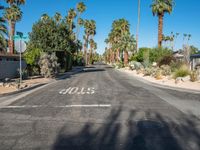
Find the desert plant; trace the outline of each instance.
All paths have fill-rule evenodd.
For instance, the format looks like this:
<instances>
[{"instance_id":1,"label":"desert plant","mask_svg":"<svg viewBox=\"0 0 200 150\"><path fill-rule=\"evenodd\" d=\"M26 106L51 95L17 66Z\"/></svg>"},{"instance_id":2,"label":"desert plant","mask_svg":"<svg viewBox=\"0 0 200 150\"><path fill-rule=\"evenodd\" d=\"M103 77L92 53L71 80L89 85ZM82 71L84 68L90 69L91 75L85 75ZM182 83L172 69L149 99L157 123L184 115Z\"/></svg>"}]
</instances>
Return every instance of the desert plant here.
<instances>
[{"instance_id":1,"label":"desert plant","mask_svg":"<svg viewBox=\"0 0 200 150\"><path fill-rule=\"evenodd\" d=\"M197 81L198 81L198 72L195 70L191 72L190 75L190 81L194 82Z\"/></svg>"},{"instance_id":2,"label":"desert plant","mask_svg":"<svg viewBox=\"0 0 200 150\"><path fill-rule=\"evenodd\" d=\"M161 69L157 69L154 77L158 80L162 79L162 70Z\"/></svg>"},{"instance_id":3,"label":"desert plant","mask_svg":"<svg viewBox=\"0 0 200 150\"><path fill-rule=\"evenodd\" d=\"M190 72L187 66L186 65L182 65L180 68L175 71L173 76L175 79L179 77L185 77L191 74L190 73Z\"/></svg>"},{"instance_id":4,"label":"desert plant","mask_svg":"<svg viewBox=\"0 0 200 150\"><path fill-rule=\"evenodd\" d=\"M129 63L129 65L132 70L137 70L145 68L144 67L140 62L132 61Z\"/></svg>"},{"instance_id":5,"label":"desert plant","mask_svg":"<svg viewBox=\"0 0 200 150\"><path fill-rule=\"evenodd\" d=\"M151 76L153 71L153 68L145 68L144 72L144 76Z\"/></svg>"},{"instance_id":6,"label":"desert plant","mask_svg":"<svg viewBox=\"0 0 200 150\"><path fill-rule=\"evenodd\" d=\"M166 76L171 75L171 69L169 65L163 65L159 68L162 70L162 75Z\"/></svg>"},{"instance_id":7,"label":"desert plant","mask_svg":"<svg viewBox=\"0 0 200 150\"><path fill-rule=\"evenodd\" d=\"M57 58L55 54L54 53L50 55L51 54L43 53L40 58L39 63L41 74L42 75L46 78L52 77L56 75L59 71L59 64L57 62Z\"/></svg>"}]
</instances>

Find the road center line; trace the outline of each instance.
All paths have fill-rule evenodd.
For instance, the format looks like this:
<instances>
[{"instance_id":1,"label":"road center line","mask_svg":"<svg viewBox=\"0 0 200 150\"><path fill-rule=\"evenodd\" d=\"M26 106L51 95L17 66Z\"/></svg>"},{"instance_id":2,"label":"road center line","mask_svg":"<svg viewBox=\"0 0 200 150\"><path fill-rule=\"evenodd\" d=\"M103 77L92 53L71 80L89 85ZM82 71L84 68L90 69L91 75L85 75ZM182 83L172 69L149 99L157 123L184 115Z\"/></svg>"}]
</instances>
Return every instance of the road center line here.
<instances>
[{"instance_id":1,"label":"road center line","mask_svg":"<svg viewBox=\"0 0 200 150\"><path fill-rule=\"evenodd\" d=\"M0 106L0 109L7 109L22 108L42 108L46 107L59 108L82 108L80 107L89 108L94 107L98 108L102 107L101 108L105 107L103 108L111 107L111 104L93 104L89 105L71 105L57 106L40 105L31 105L33 106L29 105L15 106Z\"/></svg>"}]
</instances>

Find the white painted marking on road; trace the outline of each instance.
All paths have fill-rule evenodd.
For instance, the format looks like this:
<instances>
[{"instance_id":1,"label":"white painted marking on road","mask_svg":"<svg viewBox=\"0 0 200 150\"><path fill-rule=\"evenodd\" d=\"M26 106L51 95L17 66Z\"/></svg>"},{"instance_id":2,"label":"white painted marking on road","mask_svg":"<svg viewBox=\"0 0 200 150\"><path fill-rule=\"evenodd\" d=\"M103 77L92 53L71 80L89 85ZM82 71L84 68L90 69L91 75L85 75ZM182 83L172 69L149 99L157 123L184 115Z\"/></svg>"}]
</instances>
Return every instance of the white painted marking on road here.
<instances>
[{"instance_id":1,"label":"white painted marking on road","mask_svg":"<svg viewBox=\"0 0 200 150\"><path fill-rule=\"evenodd\" d=\"M93 104L89 105L70 105L60 106L56 106L40 105L31 105L33 106L29 105L15 106L0 106L0 109L8 109L23 108L42 108L46 107L59 108L82 108L80 107L89 108L94 107L99 108L97 107L102 108L106 108L111 107L111 104Z\"/></svg>"},{"instance_id":2,"label":"white painted marking on road","mask_svg":"<svg viewBox=\"0 0 200 150\"><path fill-rule=\"evenodd\" d=\"M87 88L81 87L83 88L75 87L70 87L66 89L62 89L59 93L59 94L64 95L68 94L71 95L72 95L76 94L81 95L79 94L84 95L86 94L91 95L95 93L95 88L91 87Z\"/></svg>"}]
</instances>

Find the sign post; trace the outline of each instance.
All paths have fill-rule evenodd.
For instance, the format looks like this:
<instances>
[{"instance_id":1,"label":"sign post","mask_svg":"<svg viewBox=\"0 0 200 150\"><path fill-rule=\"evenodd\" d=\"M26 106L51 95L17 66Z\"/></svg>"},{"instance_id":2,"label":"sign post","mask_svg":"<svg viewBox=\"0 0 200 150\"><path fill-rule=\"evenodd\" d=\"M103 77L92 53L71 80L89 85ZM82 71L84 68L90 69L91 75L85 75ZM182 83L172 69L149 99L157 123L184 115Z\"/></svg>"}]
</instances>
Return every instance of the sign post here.
<instances>
[{"instance_id":1,"label":"sign post","mask_svg":"<svg viewBox=\"0 0 200 150\"><path fill-rule=\"evenodd\" d=\"M19 47L20 61L20 65L19 63L20 68L19 69L20 79L19 83L20 81L20 87L21 89L22 79L22 41L28 37L24 37L22 32L18 32L17 32L15 37L14 35L14 39L15 41L19 40Z\"/></svg>"}]
</instances>

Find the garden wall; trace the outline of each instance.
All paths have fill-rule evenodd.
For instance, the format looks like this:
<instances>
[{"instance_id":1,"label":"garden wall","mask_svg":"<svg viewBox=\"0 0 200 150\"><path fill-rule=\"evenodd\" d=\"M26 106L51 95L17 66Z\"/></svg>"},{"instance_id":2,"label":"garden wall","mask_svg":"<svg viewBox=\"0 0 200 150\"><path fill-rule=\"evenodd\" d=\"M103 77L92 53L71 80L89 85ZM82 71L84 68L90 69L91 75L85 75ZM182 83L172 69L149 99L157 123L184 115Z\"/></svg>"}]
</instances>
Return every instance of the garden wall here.
<instances>
[{"instance_id":1,"label":"garden wall","mask_svg":"<svg viewBox=\"0 0 200 150\"><path fill-rule=\"evenodd\" d=\"M18 76L19 62L20 61L0 61L0 79L10 78L14 78ZM26 68L26 64L25 61L22 61L22 68L24 69Z\"/></svg>"}]
</instances>

